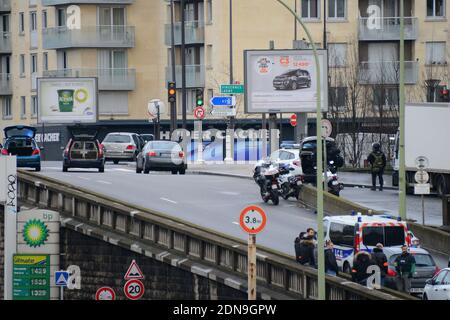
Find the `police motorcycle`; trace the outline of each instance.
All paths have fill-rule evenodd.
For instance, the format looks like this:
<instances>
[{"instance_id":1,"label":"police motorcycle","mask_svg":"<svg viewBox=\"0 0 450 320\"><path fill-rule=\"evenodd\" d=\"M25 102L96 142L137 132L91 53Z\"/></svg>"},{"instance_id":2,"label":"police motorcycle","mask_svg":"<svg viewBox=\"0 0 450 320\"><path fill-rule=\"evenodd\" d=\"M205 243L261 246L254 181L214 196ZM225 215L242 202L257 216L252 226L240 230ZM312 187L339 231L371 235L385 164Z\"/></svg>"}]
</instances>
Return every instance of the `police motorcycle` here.
<instances>
[{"instance_id":1,"label":"police motorcycle","mask_svg":"<svg viewBox=\"0 0 450 320\"><path fill-rule=\"evenodd\" d=\"M263 202L267 203L270 199L274 205L279 205L279 199L280 185L278 179L280 175L280 169L278 165L270 162L269 160L263 162L260 166L256 167L255 166L253 178L260 188L260 192Z\"/></svg>"},{"instance_id":2,"label":"police motorcycle","mask_svg":"<svg viewBox=\"0 0 450 320\"><path fill-rule=\"evenodd\" d=\"M281 197L285 200L287 200L291 197L298 199L301 187L303 183L304 176L302 171L300 167L288 164L283 164L285 165L280 165L280 175L278 179L281 188L280 193Z\"/></svg>"},{"instance_id":3,"label":"police motorcycle","mask_svg":"<svg viewBox=\"0 0 450 320\"><path fill-rule=\"evenodd\" d=\"M334 161L329 161L328 165L326 179L327 177L327 184L328 192L338 197L340 196L340 191L344 189L344 185L338 181L337 170L336 166L334 165ZM317 168L315 165L314 167L315 171Z\"/></svg>"}]
</instances>

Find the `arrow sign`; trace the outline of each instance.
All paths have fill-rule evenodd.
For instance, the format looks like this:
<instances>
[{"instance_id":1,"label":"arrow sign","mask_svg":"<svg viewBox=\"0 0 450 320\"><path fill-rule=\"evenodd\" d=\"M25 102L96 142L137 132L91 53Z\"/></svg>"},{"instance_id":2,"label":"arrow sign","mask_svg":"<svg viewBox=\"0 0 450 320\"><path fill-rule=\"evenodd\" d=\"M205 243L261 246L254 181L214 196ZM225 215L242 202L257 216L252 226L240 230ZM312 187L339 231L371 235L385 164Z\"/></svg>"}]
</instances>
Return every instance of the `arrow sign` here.
<instances>
[{"instance_id":1,"label":"arrow sign","mask_svg":"<svg viewBox=\"0 0 450 320\"><path fill-rule=\"evenodd\" d=\"M210 100L210 104L214 106L235 106L236 104L236 97L234 96L216 96L218 97L214 97Z\"/></svg>"}]
</instances>

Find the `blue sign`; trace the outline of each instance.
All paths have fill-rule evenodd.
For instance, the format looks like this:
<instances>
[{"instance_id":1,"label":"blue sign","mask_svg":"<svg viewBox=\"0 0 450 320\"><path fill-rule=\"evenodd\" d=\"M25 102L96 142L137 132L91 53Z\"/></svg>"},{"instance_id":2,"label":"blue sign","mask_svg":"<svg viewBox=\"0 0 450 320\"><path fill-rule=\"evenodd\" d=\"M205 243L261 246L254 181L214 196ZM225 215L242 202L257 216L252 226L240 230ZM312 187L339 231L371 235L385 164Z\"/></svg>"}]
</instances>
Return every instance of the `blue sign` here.
<instances>
[{"instance_id":1,"label":"blue sign","mask_svg":"<svg viewBox=\"0 0 450 320\"><path fill-rule=\"evenodd\" d=\"M235 106L236 104L236 98L233 96L215 96L217 97L213 97L210 101L211 105L216 106Z\"/></svg>"},{"instance_id":2,"label":"blue sign","mask_svg":"<svg viewBox=\"0 0 450 320\"><path fill-rule=\"evenodd\" d=\"M69 277L69 272L67 271L55 271L55 285L61 287L67 287L67 285Z\"/></svg>"}]
</instances>

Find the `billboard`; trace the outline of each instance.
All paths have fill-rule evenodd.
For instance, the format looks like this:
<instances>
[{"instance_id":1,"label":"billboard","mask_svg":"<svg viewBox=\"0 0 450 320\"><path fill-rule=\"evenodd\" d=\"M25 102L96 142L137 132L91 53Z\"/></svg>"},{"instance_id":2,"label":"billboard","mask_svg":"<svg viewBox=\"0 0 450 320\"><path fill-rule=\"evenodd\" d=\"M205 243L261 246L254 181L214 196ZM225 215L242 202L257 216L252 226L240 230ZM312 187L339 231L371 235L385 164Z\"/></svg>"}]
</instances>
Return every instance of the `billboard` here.
<instances>
[{"instance_id":1,"label":"billboard","mask_svg":"<svg viewBox=\"0 0 450 320\"><path fill-rule=\"evenodd\" d=\"M38 100L38 123L96 123L98 114L98 100L97 95L98 91L97 84L97 78L37 78Z\"/></svg>"},{"instance_id":2,"label":"billboard","mask_svg":"<svg viewBox=\"0 0 450 320\"><path fill-rule=\"evenodd\" d=\"M244 50L245 76L245 113L316 112L317 95L316 90L317 72L314 58L312 50ZM318 50L321 76L321 93L322 111L328 111L327 54L326 50Z\"/></svg>"}]
</instances>

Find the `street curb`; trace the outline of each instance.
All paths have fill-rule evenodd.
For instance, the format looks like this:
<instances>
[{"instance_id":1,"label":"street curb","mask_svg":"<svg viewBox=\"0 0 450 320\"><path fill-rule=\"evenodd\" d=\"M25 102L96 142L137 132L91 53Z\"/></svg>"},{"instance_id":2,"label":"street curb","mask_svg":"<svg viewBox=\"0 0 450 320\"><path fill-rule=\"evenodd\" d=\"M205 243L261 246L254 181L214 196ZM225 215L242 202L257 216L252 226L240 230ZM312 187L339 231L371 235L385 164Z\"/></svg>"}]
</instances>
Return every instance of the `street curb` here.
<instances>
[{"instance_id":1,"label":"street curb","mask_svg":"<svg viewBox=\"0 0 450 320\"><path fill-rule=\"evenodd\" d=\"M344 187L352 187L367 188L369 189L373 187L371 185L359 184L347 183L343 183L344 185ZM397 190L398 192L398 188L394 187L383 187L383 189L388 190Z\"/></svg>"}]
</instances>

